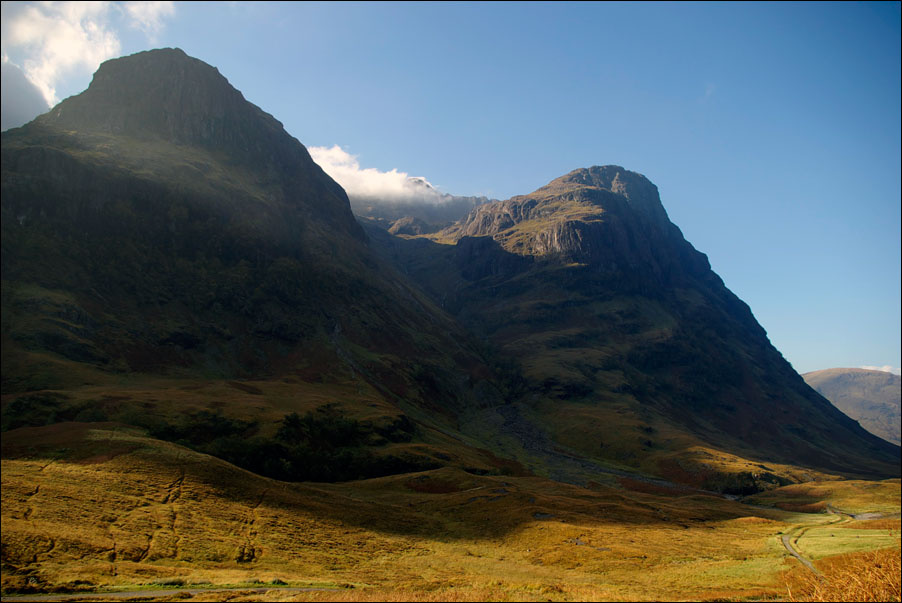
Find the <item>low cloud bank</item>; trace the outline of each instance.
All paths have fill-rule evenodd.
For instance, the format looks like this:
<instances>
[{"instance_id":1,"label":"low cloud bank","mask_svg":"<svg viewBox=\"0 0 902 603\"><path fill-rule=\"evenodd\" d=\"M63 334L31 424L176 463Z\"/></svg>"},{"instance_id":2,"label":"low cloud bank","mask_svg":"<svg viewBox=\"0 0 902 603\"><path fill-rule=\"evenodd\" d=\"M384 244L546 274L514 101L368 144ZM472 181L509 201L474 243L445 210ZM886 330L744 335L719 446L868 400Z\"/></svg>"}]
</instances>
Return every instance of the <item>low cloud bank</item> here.
<instances>
[{"instance_id":1,"label":"low cloud bank","mask_svg":"<svg viewBox=\"0 0 902 603\"><path fill-rule=\"evenodd\" d=\"M891 365L886 365L882 366L862 366L858 368L869 370L888 372L897 375L902 375L902 368L890 366Z\"/></svg>"},{"instance_id":2,"label":"low cloud bank","mask_svg":"<svg viewBox=\"0 0 902 603\"><path fill-rule=\"evenodd\" d=\"M411 177L406 173L393 169L387 172L372 168L361 168L357 156L352 155L337 145L330 147L309 147L308 149L314 161L331 177L339 183L352 198L393 203L441 203L449 197L434 188L425 178Z\"/></svg>"}]
</instances>

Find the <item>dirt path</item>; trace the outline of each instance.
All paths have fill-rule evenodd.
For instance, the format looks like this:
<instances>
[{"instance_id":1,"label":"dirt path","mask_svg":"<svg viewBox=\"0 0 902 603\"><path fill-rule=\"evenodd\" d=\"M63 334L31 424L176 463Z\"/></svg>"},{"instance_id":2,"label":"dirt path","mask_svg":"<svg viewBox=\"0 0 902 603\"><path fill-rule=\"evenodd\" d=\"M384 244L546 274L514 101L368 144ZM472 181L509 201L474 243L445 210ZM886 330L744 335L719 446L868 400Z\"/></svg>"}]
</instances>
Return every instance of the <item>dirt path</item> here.
<instances>
[{"instance_id":1,"label":"dirt path","mask_svg":"<svg viewBox=\"0 0 902 603\"><path fill-rule=\"evenodd\" d=\"M54 601L86 601L128 599L150 600L177 595L187 594L192 596L211 593L257 594L275 591L282 593L295 593L317 591L337 590L333 588L312 587L252 587L248 588L193 588L146 590L90 593L90 592L66 594L14 595L5 595L0 598L0 602L5 603L49 602Z\"/></svg>"},{"instance_id":2,"label":"dirt path","mask_svg":"<svg viewBox=\"0 0 902 603\"><path fill-rule=\"evenodd\" d=\"M822 580L824 579L823 574L816 569L811 561L802 556L798 550L792 545L793 537L797 545L799 540L810 527L846 523L853 520L866 520L899 517L898 513L894 514L870 512L870 513L853 514L839 509L830 504L827 504L827 510L831 515L837 516L835 520L825 524L800 524L794 527L790 533L781 535L781 541L785 549L811 571Z\"/></svg>"},{"instance_id":3,"label":"dirt path","mask_svg":"<svg viewBox=\"0 0 902 603\"><path fill-rule=\"evenodd\" d=\"M828 504L828 510L831 514L836 515L836 519L826 524L815 523L807 524L799 524L793 527L790 532L781 536L781 541L785 549L794 557L800 561L803 565L817 576L820 580L824 580L823 574L817 570L811 561L801 555L801 553L792 545L793 537L797 545L799 540L809 528L822 525L829 525L848 522L850 519L834 512Z\"/></svg>"},{"instance_id":4,"label":"dirt path","mask_svg":"<svg viewBox=\"0 0 902 603\"><path fill-rule=\"evenodd\" d=\"M791 544L791 535L785 533L781 538L782 543L786 550L803 564L807 568L817 576L823 580L823 575L815 567L812 562L802 556Z\"/></svg>"}]
</instances>

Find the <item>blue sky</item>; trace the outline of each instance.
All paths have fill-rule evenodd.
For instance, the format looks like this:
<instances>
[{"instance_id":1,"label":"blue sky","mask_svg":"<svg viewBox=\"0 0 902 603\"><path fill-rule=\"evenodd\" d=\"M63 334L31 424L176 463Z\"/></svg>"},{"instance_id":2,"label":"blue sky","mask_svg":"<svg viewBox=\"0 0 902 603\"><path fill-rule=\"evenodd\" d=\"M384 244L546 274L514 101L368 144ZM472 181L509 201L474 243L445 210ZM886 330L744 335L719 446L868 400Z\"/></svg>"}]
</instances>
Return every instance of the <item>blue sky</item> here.
<instances>
[{"instance_id":1,"label":"blue sky","mask_svg":"<svg viewBox=\"0 0 902 603\"><path fill-rule=\"evenodd\" d=\"M50 3L3 2L2 47L4 73L24 74L51 101L82 92L101 60L156 47L174 46L218 68L245 97L279 119L307 147L339 147L364 168L421 176L446 193L504 198L530 192L574 168L613 163L644 174L658 185L666 210L690 242L707 255L727 286L748 303L772 340L799 372L835 367L902 366L900 309L900 128L900 2L864 3L442 3Z\"/></svg>"}]
</instances>

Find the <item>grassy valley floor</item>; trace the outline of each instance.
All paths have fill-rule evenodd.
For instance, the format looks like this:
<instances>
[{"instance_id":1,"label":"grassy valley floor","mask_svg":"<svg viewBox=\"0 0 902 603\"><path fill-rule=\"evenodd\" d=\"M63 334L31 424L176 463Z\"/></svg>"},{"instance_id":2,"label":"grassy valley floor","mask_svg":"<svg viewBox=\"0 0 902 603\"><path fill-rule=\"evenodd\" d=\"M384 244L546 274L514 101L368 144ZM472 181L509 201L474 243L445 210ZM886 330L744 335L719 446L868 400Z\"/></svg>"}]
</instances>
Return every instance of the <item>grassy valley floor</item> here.
<instances>
[{"instance_id":1,"label":"grassy valley floor","mask_svg":"<svg viewBox=\"0 0 902 603\"><path fill-rule=\"evenodd\" d=\"M801 555L818 564L882 548L899 555L900 480L877 482L827 482L782 488L742 502L701 494L647 493L629 489L630 484L581 488L537 477L481 476L450 468L338 484L286 483L257 476L222 461L114 424L65 423L43 427L18 429L4 434L2 470L2 574L4 595L48 592L177 588L165 598L196 600L732 600L787 597L786 578L807 571L783 546L781 537L789 533ZM187 593L188 589L225 587L236 591ZM880 512L880 519L851 517L868 511ZM280 588L326 588L312 591L284 590Z\"/></svg>"}]
</instances>

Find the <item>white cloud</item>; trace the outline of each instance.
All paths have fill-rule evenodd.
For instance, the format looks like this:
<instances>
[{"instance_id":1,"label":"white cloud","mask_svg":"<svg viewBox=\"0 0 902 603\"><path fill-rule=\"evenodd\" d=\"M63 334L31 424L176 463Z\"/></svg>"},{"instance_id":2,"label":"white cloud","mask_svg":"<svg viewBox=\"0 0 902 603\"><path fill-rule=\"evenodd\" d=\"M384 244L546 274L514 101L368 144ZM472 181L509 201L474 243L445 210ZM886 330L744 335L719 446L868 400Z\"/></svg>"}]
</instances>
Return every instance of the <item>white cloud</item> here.
<instances>
[{"instance_id":1,"label":"white cloud","mask_svg":"<svg viewBox=\"0 0 902 603\"><path fill-rule=\"evenodd\" d=\"M343 187L350 197L395 202L422 202L435 203L443 201L447 196L437 191L425 178L411 177L406 173L393 169L387 172L372 168L361 168L357 156L352 155L337 145L330 147L309 147L308 150L315 162L321 166L323 170Z\"/></svg>"},{"instance_id":2,"label":"white cloud","mask_svg":"<svg viewBox=\"0 0 902 603\"><path fill-rule=\"evenodd\" d=\"M131 19L131 25L139 29L145 33L150 41L155 42L157 37L164 27L163 19L173 16L175 12L175 8L173 2L169 1L149 1L145 2L134 1L125 3L126 10Z\"/></svg>"},{"instance_id":3,"label":"white cloud","mask_svg":"<svg viewBox=\"0 0 902 603\"><path fill-rule=\"evenodd\" d=\"M2 52L6 56L21 55L20 66L28 79L36 86L51 106L59 102L57 87L62 78L74 72L92 73L103 61L120 55L121 43L117 30L123 18L127 25L141 30L152 41L162 29L164 19L175 14L173 2L130 2L126 3L104 2L37 2L16 4L4 3L2 31Z\"/></svg>"},{"instance_id":4,"label":"white cloud","mask_svg":"<svg viewBox=\"0 0 902 603\"><path fill-rule=\"evenodd\" d=\"M858 368L869 370L888 372L897 375L902 375L902 368L896 367L889 365L882 366L862 366Z\"/></svg>"}]
</instances>

